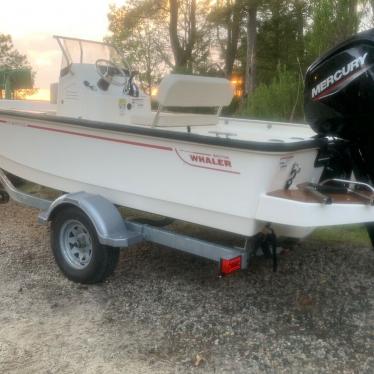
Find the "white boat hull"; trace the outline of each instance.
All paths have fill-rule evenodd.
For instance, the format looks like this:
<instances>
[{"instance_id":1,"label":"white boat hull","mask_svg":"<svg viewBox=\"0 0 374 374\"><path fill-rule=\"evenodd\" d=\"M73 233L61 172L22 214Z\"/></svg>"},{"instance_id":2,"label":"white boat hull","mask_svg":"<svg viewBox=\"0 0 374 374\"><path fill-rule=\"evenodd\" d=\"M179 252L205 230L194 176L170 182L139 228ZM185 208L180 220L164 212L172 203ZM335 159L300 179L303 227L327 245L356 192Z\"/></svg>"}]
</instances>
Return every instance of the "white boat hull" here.
<instances>
[{"instance_id":1,"label":"white boat hull","mask_svg":"<svg viewBox=\"0 0 374 374\"><path fill-rule=\"evenodd\" d=\"M85 128L67 124L1 116L0 131L0 168L30 181L66 192L84 191L99 194L116 204L175 218L247 236L251 236L260 231L266 222L257 218L259 203L262 196L268 192L283 188L295 163L302 169L294 181L294 185L305 182L317 182L321 171L313 168L317 150L310 149L294 152L261 152L237 149L123 133ZM305 236L310 230L310 226L292 231L288 229L286 234L292 236ZM278 217L283 214L287 217L288 212L278 212Z\"/></svg>"}]
</instances>

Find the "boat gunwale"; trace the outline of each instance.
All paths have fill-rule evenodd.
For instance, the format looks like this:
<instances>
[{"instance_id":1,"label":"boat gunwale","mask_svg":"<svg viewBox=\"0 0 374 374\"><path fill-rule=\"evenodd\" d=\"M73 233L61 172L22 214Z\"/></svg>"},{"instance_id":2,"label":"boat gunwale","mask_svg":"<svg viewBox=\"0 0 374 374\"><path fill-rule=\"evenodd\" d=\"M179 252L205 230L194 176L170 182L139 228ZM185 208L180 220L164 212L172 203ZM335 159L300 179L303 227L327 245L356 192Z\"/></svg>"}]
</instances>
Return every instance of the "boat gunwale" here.
<instances>
[{"instance_id":1,"label":"boat gunwale","mask_svg":"<svg viewBox=\"0 0 374 374\"><path fill-rule=\"evenodd\" d=\"M226 147L236 149L278 153L281 152L292 152L310 149L317 149L326 144L329 139L316 137L308 140L286 143L273 143L253 141L241 140L226 138L215 137L191 133L185 133L167 130L161 130L156 128L142 127L133 125L119 124L66 117L44 114L27 113L14 110L6 110L0 109L0 115L39 121L46 121L55 124L66 124L90 129L111 131L121 133L153 137L164 139L183 141L214 146Z\"/></svg>"}]
</instances>

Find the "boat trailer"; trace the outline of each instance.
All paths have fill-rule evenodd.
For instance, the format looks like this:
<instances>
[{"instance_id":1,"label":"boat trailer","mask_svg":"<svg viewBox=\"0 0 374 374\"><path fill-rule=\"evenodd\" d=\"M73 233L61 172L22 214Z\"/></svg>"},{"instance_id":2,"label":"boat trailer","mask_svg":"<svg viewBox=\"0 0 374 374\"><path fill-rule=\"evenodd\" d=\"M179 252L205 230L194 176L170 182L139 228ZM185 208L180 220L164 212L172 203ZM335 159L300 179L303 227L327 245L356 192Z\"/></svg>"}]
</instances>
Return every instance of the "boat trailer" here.
<instances>
[{"instance_id":1,"label":"boat trailer","mask_svg":"<svg viewBox=\"0 0 374 374\"><path fill-rule=\"evenodd\" d=\"M106 199L98 195L94 195L84 192L66 194L52 201L25 193L16 188L7 176L4 171L0 169L0 183L4 187L0 192L0 204L4 204L12 200L26 206L41 210L37 220L42 224L52 223L60 217L64 211L74 209L77 217L69 217L61 227L65 227L72 221L79 221L79 216L83 213L94 228L94 234L101 246L112 249L127 248L145 241L166 246L170 248L214 261L219 264L219 274L224 276L239 270L248 268L251 256L256 254L257 249L261 248L266 256L274 259L274 272L277 266L276 257L276 237L270 226L255 238L247 238L243 248L225 246L177 233L156 225L124 219L119 212L118 208ZM75 227L69 234L68 243L76 251L71 260L71 265L78 270L84 269L84 256L78 253L80 249L85 250L89 241L94 242L95 238L90 238L84 230L74 235ZM95 283L90 280L81 279L63 271L73 281L84 283ZM53 249L54 234L52 229L51 241ZM55 234L61 238L62 231ZM80 263L76 262L74 256L78 258ZM86 223L82 227L90 225Z\"/></svg>"}]
</instances>

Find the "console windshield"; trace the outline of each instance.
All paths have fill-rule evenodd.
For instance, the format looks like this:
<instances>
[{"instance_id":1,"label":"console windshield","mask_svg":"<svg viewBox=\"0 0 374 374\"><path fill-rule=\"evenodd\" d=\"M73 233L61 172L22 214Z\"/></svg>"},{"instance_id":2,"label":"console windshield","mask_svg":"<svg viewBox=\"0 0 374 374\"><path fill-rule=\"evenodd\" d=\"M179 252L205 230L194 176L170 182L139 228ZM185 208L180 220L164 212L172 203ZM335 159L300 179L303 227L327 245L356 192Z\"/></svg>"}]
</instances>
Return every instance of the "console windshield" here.
<instances>
[{"instance_id":1,"label":"console windshield","mask_svg":"<svg viewBox=\"0 0 374 374\"><path fill-rule=\"evenodd\" d=\"M121 55L116 48L105 43L65 37L59 36L55 36L56 39L63 53L63 56L61 69L63 70L67 68L72 64L95 64L97 60L108 60L126 69L126 65Z\"/></svg>"}]
</instances>

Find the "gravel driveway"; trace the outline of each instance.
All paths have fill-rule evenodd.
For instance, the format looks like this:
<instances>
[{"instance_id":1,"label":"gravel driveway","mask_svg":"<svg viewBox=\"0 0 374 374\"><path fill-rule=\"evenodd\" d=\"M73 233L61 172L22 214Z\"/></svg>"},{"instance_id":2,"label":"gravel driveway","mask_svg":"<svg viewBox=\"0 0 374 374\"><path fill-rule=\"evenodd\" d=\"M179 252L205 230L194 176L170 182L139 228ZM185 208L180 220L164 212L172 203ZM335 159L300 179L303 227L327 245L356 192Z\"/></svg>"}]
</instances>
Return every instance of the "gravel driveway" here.
<instances>
[{"instance_id":1,"label":"gravel driveway","mask_svg":"<svg viewBox=\"0 0 374 374\"><path fill-rule=\"evenodd\" d=\"M50 251L48 228L36 225L36 211L11 203L0 208L0 373L257 373L314 373L318 372L345 373L374 373L374 252L368 248L340 246L330 247L310 239L280 258L279 271L276 275L271 272L271 263L263 259L256 259L250 270L222 279L217 277L215 263L178 253L160 246L146 244L122 252L119 266L114 276L106 283L89 287L74 284L66 280L57 269Z\"/></svg>"}]
</instances>

